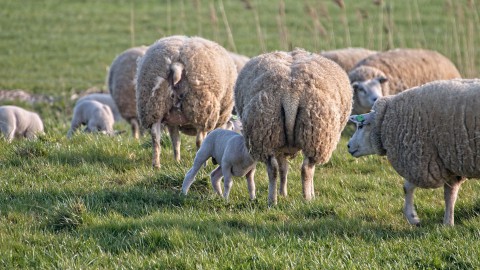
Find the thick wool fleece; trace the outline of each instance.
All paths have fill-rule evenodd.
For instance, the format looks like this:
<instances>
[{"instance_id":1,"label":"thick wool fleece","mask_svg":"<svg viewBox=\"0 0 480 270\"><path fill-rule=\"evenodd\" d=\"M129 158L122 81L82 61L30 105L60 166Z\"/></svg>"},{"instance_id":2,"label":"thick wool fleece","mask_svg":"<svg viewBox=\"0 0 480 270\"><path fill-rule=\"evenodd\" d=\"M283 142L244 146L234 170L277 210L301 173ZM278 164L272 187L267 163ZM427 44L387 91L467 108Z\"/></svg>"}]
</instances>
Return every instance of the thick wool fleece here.
<instances>
[{"instance_id":1,"label":"thick wool fleece","mask_svg":"<svg viewBox=\"0 0 480 270\"><path fill-rule=\"evenodd\" d=\"M108 87L113 99L115 102L122 117L129 122L133 119L137 119L135 92L135 86L134 82L137 65L137 59L143 56L148 48L145 46L129 48L116 57L110 66L108 78Z\"/></svg>"},{"instance_id":2,"label":"thick wool fleece","mask_svg":"<svg viewBox=\"0 0 480 270\"><path fill-rule=\"evenodd\" d=\"M384 97L378 100L373 107L375 114L375 127L371 134L371 138L379 148L377 152L386 154L394 169L408 181L416 186L424 188L434 188L442 186L446 183L455 183L463 177L480 178L480 80L447 80L429 83L394 96Z\"/></svg>"},{"instance_id":3,"label":"thick wool fleece","mask_svg":"<svg viewBox=\"0 0 480 270\"><path fill-rule=\"evenodd\" d=\"M418 86L436 80L444 80L457 78L461 78L459 71L449 59L435 51L420 49L396 49L378 53L365 58L356 64L354 68L350 71L349 76L351 82L368 80L380 74L388 78L388 82L382 84L382 91L384 96L396 94L412 87ZM363 70L355 70L360 67ZM369 68L375 68L370 71Z\"/></svg>"},{"instance_id":4,"label":"thick wool fleece","mask_svg":"<svg viewBox=\"0 0 480 270\"><path fill-rule=\"evenodd\" d=\"M276 52L264 54L251 59L240 73L235 88L235 103L243 125L243 131L247 147L255 160L267 161L268 157L280 152L291 156L300 150L313 162L322 164L328 161L340 138L340 134L345 125L352 106L352 90L346 73L335 63L319 55L297 49L292 52Z\"/></svg>"},{"instance_id":5,"label":"thick wool fleece","mask_svg":"<svg viewBox=\"0 0 480 270\"><path fill-rule=\"evenodd\" d=\"M231 52L229 52L230 57L231 57L235 64L237 71L237 73L239 73L243 67L250 59L249 57Z\"/></svg>"},{"instance_id":6,"label":"thick wool fleece","mask_svg":"<svg viewBox=\"0 0 480 270\"><path fill-rule=\"evenodd\" d=\"M216 43L197 37L173 36L160 39L148 49L145 55L139 63L137 71L136 86L137 112L141 123L144 128L149 128L158 121L163 121L168 125L179 126L180 130L190 135L194 135L196 131L207 132L226 123L230 116L233 106L233 88L237 74L235 66L227 51ZM178 87L185 95L181 102L179 110L175 110L168 79L173 64L179 64L184 67ZM173 121L169 123L168 119L183 119L178 122ZM178 114L169 118L168 113Z\"/></svg>"},{"instance_id":7,"label":"thick wool fleece","mask_svg":"<svg viewBox=\"0 0 480 270\"><path fill-rule=\"evenodd\" d=\"M345 48L341 49L326 51L322 52L319 54L335 62L343 68L347 73L354 67L356 63L365 58L373 54L377 53L377 51L370 50L363 48Z\"/></svg>"}]
</instances>

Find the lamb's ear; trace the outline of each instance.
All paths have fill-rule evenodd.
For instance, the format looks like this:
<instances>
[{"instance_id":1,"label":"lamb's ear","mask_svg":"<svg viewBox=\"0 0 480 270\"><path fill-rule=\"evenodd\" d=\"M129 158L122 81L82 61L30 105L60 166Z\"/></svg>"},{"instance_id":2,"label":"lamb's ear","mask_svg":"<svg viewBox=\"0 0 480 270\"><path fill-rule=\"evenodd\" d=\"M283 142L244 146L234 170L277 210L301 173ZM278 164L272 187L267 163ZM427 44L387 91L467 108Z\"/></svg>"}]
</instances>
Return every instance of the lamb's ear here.
<instances>
[{"instance_id":1,"label":"lamb's ear","mask_svg":"<svg viewBox=\"0 0 480 270\"><path fill-rule=\"evenodd\" d=\"M377 77L378 82L381 84L382 84L388 81L388 78L384 76L381 76Z\"/></svg>"}]
</instances>

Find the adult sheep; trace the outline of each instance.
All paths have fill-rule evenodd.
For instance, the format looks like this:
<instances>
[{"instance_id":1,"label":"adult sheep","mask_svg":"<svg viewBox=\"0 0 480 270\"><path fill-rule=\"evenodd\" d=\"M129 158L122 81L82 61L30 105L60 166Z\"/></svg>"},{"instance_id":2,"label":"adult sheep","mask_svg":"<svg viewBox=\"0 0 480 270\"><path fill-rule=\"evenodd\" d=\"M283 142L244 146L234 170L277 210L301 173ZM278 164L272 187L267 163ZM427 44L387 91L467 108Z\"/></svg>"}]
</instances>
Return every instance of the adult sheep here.
<instances>
[{"instance_id":1,"label":"adult sheep","mask_svg":"<svg viewBox=\"0 0 480 270\"><path fill-rule=\"evenodd\" d=\"M343 48L339 49L321 52L320 55L325 57L335 62L343 68L347 73L354 67L356 63L365 58L378 52L363 48Z\"/></svg>"},{"instance_id":2,"label":"adult sheep","mask_svg":"<svg viewBox=\"0 0 480 270\"><path fill-rule=\"evenodd\" d=\"M247 146L253 158L266 163L269 180L269 205L276 204L277 200L276 179L279 171L280 175L280 195L287 196L287 178L288 164L286 158L294 155L301 150L304 156L302 167L303 196L307 201L314 197L313 177L315 165L324 163L328 161L340 138L340 134L346 124L352 105L352 90L346 73L335 63L317 54L313 54L300 49L290 52L276 52L264 54L253 58L247 63L240 73L235 86L235 104L243 125L243 132Z\"/></svg>"},{"instance_id":3,"label":"adult sheep","mask_svg":"<svg viewBox=\"0 0 480 270\"><path fill-rule=\"evenodd\" d=\"M231 52L229 52L229 54L233 61L236 67L237 71L238 74L244 66L250 59L249 57L235 53Z\"/></svg>"},{"instance_id":4,"label":"adult sheep","mask_svg":"<svg viewBox=\"0 0 480 270\"><path fill-rule=\"evenodd\" d=\"M435 51L420 49L396 49L377 53L365 58L356 64L354 68L349 72L349 76L354 92L354 101L352 114L359 114L368 112L371 108L373 104L379 97L397 94L405 90L431 81L457 78L461 77L460 73L452 62L447 58L441 54Z\"/></svg>"},{"instance_id":5,"label":"adult sheep","mask_svg":"<svg viewBox=\"0 0 480 270\"><path fill-rule=\"evenodd\" d=\"M348 143L349 152L355 157L373 154L386 155L393 167L405 180L404 186L405 196L404 213L410 224L419 224L420 222L414 207L413 196L415 187L428 188L444 187L445 204L446 208L443 223L447 225L454 225L454 207L460 185L467 178L480 178L480 80L451 80L436 81L409 90L394 96L380 98L373 107L373 111L367 114L357 115L352 115L351 120L357 124L357 129Z\"/></svg>"},{"instance_id":6,"label":"adult sheep","mask_svg":"<svg viewBox=\"0 0 480 270\"><path fill-rule=\"evenodd\" d=\"M0 130L3 135L8 142L10 142L15 138L26 137L24 138L33 139L38 134L44 133L44 128L43 123L40 117L37 113L31 112L22 108L15 106L0 106Z\"/></svg>"},{"instance_id":7,"label":"adult sheep","mask_svg":"<svg viewBox=\"0 0 480 270\"><path fill-rule=\"evenodd\" d=\"M110 93L118 108L120 114L131 126L133 138L139 139L140 132L137 114L135 91L135 77L137 66L137 59L143 56L148 48L145 46L140 46L127 49L115 58L110 67L107 82Z\"/></svg>"},{"instance_id":8,"label":"adult sheep","mask_svg":"<svg viewBox=\"0 0 480 270\"><path fill-rule=\"evenodd\" d=\"M137 113L142 126L151 130L153 149L153 167L160 167L160 136L162 123L167 127L172 141L174 156L176 160L180 160L180 131L188 135L196 135L196 147L199 148L207 132L226 123L230 117L233 106L233 88L237 74L235 66L227 51L219 45L211 41L199 37L171 36L159 40L149 48L139 62L137 67L136 84Z\"/></svg>"}]
</instances>

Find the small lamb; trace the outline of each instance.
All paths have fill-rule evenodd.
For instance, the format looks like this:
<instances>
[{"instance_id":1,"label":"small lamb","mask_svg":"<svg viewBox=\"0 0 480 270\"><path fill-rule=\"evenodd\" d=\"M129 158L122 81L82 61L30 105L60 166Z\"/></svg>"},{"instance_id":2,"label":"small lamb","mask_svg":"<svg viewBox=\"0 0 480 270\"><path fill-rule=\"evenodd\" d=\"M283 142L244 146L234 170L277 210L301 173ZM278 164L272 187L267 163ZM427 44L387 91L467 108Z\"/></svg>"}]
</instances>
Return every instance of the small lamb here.
<instances>
[{"instance_id":1,"label":"small lamb","mask_svg":"<svg viewBox=\"0 0 480 270\"><path fill-rule=\"evenodd\" d=\"M351 115L350 120L357 124L357 129L348 143L348 148L351 155L357 157L374 154L386 155L393 168L405 179L404 185L405 197L404 213L410 224L416 225L420 223L414 205L414 191L416 187L425 188L444 188L445 212L443 223L447 225L454 225L454 207L461 184L468 178L480 178L480 80L476 79L433 81L396 95L379 98L374 104L372 113L358 115Z\"/></svg>"},{"instance_id":2,"label":"small lamb","mask_svg":"<svg viewBox=\"0 0 480 270\"><path fill-rule=\"evenodd\" d=\"M77 129L82 125L86 125L85 132L99 132L105 133L111 136L114 135L113 127L114 123L114 117L110 107L104 104L94 100L85 100L76 103L74 110L73 117L70 130L68 132L67 137L70 138Z\"/></svg>"},{"instance_id":3,"label":"small lamb","mask_svg":"<svg viewBox=\"0 0 480 270\"><path fill-rule=\"evenodd\" d=\"M193 167L187 173L184 179L182 187L182 193L186 195L191 185L194 181L195 177L202 165L211 157L214 164L220 165L210 173L211 181L213 189L220 195L222 195L222 190L220 184L221 177L224 177L224 190L223 197L227 200L233 183L232 176L246 176L250 199L255 199L255 189L254 176L256 168L256 163L252 158L247 150L243 136L233 131L221 129L215 129L207 135L196 155Z\"/></svg>"},{"instance_id":4,"label":"small lamb","mask_svg":"<svg viewBox=\"0 0 480 270\"><path fill-rule=\"evenodd\" d=\"M19 107L15 106L0 106L0 130L8 142L10 142L15 138L24 137L30 139L35 138L37 133L44 133L44 128L43 123L41 119L37 113L31 112Z\"/></svg>"}]
</instances>

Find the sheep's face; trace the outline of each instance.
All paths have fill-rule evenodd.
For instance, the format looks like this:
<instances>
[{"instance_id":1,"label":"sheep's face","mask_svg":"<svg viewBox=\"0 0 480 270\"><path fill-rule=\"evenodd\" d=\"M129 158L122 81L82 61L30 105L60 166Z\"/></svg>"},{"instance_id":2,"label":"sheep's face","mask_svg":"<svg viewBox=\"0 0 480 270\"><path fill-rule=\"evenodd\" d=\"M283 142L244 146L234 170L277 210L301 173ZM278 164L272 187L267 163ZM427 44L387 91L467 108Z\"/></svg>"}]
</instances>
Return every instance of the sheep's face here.
<instances>
[{"instance_id":1,"label":"sheep's face","mask_svg":"<svg viewBox=\"0 0 480 270\"><path fill-rule=\"evenodd\" d=\"M355 115L350 116L349 120L355 123L357 127L356 131L352 136L348 143L348 150L351 155L355 157L359 157L361 156L375 154L375 150L371 142L370 137L373 127L375 113L373 111L367 114Z\"/></svg>"},{"instance_id":2,"label":"sheep's face","mask_svg":"<svg viewBox=\"0 0 480 270\"><path fill-rule=\"evenodd\" d=\"M359 106L365 111L369 111L377 99L383 96L382 91L382 84L387 83L387 78L380 76L381 77L376 77L372 79L360 82L353 82L352 85L353 91Z\"/></svg>"}]
</instances>

